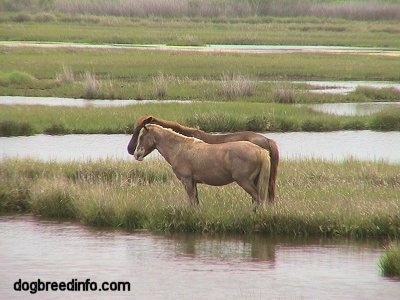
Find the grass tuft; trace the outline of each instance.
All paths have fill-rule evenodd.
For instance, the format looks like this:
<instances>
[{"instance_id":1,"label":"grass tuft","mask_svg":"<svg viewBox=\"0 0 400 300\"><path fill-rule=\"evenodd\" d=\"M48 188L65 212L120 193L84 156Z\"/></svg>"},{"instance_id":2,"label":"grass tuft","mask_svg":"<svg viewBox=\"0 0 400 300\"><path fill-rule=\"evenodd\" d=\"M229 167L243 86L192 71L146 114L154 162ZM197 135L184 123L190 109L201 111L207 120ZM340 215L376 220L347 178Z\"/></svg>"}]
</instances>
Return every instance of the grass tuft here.
<instances>
[{"instance_id":1,"label":"grass tuft","mask_svg":"<svg viewBox=\"0 0 400 300\"><path fill-rule=\"evenodd\" d=\"M167 76L160 72L157 76L153 77L153 82L154 96L158 99L163 99L167 97L167 93L168 81Z\"/></svg>"},{"instance_id":2,"label":"grass tuft","mask_svg":"<svg viewBox=\"0 0 400 300\"><path fill-rule=\"evenodd\" d=\"M72 67L67 66L63 64L62 69L62 71L56 75L56 81L61 84L69 83L73 83L75 81L74 74L71 68Z\"/></svg>"},{"instance_id":3,"label":"grass tuft","mask_svg":"<svg viewBox=\"0 0 400 300\"><path fill-rule=\"evenodd\" d=\"M400 245L397 243L392 243L390 246L385 249L385 251L381 257L379 263L380 268L383 275L389 277L396 277L400 278Z\"/></svg>"},{"instance_id":4,"label":"grass tuft","mask_svg":"<svg viewBox=\"0 0 400 300\"><path fill-rule=\"evenodd\" d=\"M254 95L256 91L256 84L254 80L252 80L247 76L240 74L229 75L227 74L223 74L221 80L221 85L220 94L225 97L232 99L240 97L249 97Z\"/></svg>"},{"instance_id":5,"label":"grass tuft","mask_svg":"<svg viewBox=\"0 0 400 300\"><path fill-rule=\"evenodd\" d=\"M99 91L101 87L101 83L96 79L96 75L93 73L89 72L85 72L83 79L84 94L83 97L87 99L93 99L98 98L99 94Z\"/></svg>"},{"instance_id":6,"label":"grass tuft","mask_svg":"<svg viewBox=\"0 0 400 300\"><path fill-rule=\"evenodd\" d=\"M381 111L374 115L370 123L370 127L374 130L380 130L384 131L395 130L400 130L400 108L389 108Z\"/></svg>"},{"instance_id":7,"label":"grass tuft","mask_svg":"<svg viewBox=\"0 0 400 300\"><path fill-rule=\"evenodd\" d=\"M17 71L10 71L12 72L1 73L0 76L0 86L17 85L23 85L29 87L33 85L36 81L36 79L31 75L25 72Z\"/></svg>"},{"instance_id":8,"label":"grass tuft","mask_svg":"<svg viewBox=\"0 0 400 300\"><path fill-rule=\"evenodd\" d=\"M31 125L29 123L12 120L2 120L4 121L0 121L0 136L6 136L4 137L15 136L21 136L23 135L28 136L32 134L33 133L33 129Z\"/></svg>"},{"instance_id":9,"label":"grass tuft","mask_svg":"<svg viewBox=\"0 0 400 300\"><path fill-rule=\"evenodd\" d=\"M276 87L273 91L273 100L275 103L288 104L293 104L297 103L296 92L296 91L293 86L287 85L283 85Z\"/></svg>"},{"instance_id":10,"label":"grass tuft","mask_svg":"<svg viewBox=\"0 0 400 300\"><path fill-rule=\"evenodd\" d=\"M44 180L39 180L39 184L35 185L31 192L30 201L30 205L33 213L47 218L58 219L76 219L77 217L75 205L75 196L71 190L66 186L69 184L61 179L51 183L46 179Z\"/></svg>"}]
</instances>

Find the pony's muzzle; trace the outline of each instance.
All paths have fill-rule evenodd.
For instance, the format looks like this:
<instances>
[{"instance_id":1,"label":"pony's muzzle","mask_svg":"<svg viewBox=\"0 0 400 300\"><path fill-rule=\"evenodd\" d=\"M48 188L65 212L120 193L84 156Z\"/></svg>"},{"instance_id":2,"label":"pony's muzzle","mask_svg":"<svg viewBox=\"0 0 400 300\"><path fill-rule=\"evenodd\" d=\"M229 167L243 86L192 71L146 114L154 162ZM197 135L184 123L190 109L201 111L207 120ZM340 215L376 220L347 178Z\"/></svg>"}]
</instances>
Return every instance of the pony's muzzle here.
<instances>
[{"instance_id":1,"label":"pony's muzzle","mask_svg":"<svg viewBox=\"0 0 400 300\"><path fill-rule=\"evenodd\" d=\"M139 161L142 161L144 158L144 148L141 147L141 148L135 150L133 156L134 154L135 159Z\"/></svg>"}]
</instances>

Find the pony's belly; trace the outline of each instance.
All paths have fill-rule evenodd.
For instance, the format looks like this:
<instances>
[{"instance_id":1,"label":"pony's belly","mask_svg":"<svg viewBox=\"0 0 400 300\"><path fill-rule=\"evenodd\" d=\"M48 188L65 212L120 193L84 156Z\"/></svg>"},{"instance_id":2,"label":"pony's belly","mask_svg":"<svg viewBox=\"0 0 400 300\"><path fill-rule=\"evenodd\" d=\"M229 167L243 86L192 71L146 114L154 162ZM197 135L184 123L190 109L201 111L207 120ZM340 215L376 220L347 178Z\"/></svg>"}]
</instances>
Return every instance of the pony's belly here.
<instances>
[{"instance_id":1,"label":"pony's belly","mask_svg":"<svg viewBox=\"0 0 400 300\"><path fill-rule=\"evenodd\" d=\"M216 174L209 174L213 172L209 172L206 176L196 176L195 179L196 182L214 186L221 186L226 185L233 182L234 181L232 178L231 174L220 174L222 173Z\"/></svg>"}]
</instances>

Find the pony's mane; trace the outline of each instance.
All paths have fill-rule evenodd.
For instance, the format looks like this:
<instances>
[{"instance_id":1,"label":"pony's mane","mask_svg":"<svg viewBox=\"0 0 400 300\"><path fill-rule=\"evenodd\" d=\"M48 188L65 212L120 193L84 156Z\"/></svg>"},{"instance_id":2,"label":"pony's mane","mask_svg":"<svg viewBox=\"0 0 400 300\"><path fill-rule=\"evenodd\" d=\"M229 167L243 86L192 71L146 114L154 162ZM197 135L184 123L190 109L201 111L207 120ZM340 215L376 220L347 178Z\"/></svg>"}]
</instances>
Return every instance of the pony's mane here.
<instances>
[{"instance_id":1,"label":"pony's mane","mask_svg":"<svg viewBox=\"0 0 400 300\"><path fill-rule=\"evenodd\" d=\"M182 134L178 132L177 132L171 128L167 128L157 124L151 123L152 124L147 124L146 127L155 127L173 134L173 135L177 136L186 140L190 140L194 142L203 142L203 141L194 137L189 137Z\"/></svg>"},{"instance_id":2,"label":"pony's mane","mask_svg":"<svg viewBox=\"0 0 400 300\"><path fill-rule=\"evenodd\" d=\"M176 122L153 117L152 125L153 124L157 124L165 128L170 128L174 130L174 131L178 133L183 132L188 132L199 131L199 129L198 128L188 127L180 124Z\"/></svg>"}]
</instances>

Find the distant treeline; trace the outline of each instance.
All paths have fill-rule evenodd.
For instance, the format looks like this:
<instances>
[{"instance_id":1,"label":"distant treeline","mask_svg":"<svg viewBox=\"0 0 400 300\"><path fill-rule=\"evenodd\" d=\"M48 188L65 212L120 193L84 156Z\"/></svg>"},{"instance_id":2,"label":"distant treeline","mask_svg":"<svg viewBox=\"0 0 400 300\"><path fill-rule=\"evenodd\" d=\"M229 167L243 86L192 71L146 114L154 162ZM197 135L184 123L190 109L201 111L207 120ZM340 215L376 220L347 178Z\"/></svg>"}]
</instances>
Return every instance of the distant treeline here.
<instances>
[{"instance_id":1,"label":"distant treeline","mask_svg":"<svg viewBox=\"0 0 400 300\"><path fill-rule=\"evenodd\" d=\"M9 12L20 11L49 11L58 13L104 15L135 17L194 17L217 18L240 18L273 16L278 17L308 16L324 18L328 17L361 20L400 20L400 2L395 0L372 0L368 1L352 0L307 0L303 1L295 0L182 0L17 0L0 0L0 10Z\"/></svg>"}]
</instances>

